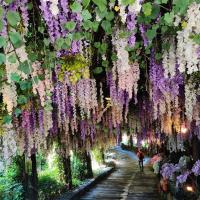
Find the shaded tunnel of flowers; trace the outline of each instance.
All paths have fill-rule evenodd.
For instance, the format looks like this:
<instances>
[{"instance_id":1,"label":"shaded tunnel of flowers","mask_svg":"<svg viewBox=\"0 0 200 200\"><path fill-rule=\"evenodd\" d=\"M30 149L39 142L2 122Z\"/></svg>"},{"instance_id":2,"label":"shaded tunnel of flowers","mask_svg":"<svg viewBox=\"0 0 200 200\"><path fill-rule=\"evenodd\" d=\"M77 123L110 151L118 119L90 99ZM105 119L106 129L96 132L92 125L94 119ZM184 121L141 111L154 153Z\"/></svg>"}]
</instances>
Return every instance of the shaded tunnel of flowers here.
<instances>
[{"instance_id":1,"label":"shaded tunnel of flowers","mask_svg":"<svg viewBox=\"0 0 200 200\"><path fill-rule=\"evenodd\" d=\"M141 147L152 156L153 169L159 178L166 178L170 181L172 194L178 199L184 200L183 195L189 195L187 199L195 199L200 193L200 41L200 0L0 0L0 199L6 200L39 199L54 199L64 192L73 189L100 172L97 166L105 166L105 155L109 148L121 144L124 148L133 150L137 147ZM191 194L186 194L185 188L191 186L193 190ZM127 144L123 143L124 134L128 140Z\"/></svg>"}]
</instances>

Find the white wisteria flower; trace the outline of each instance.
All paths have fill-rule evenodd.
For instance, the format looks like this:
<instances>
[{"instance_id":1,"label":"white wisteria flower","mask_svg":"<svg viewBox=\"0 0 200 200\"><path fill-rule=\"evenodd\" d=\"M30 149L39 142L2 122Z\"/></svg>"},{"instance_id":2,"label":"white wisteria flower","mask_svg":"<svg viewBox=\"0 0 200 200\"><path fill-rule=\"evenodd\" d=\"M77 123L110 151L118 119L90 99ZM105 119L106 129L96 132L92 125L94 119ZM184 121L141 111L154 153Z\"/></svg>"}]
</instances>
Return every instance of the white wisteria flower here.
<instances>
[{"instance_id":1,"label":"white wisteria flower","mask_svg":"<svg viewBox=\"0 0 200 200\"><path fill-rule=\"evenodd\" d=\"M197 51L198 51L199 45L195 43L191 37L192 35L196 34L200 34L200 28L199 24L200 20L200 5L195 2L190 5L190 6L187 12L186 21L187 19L187 24L185 28L181 31L178 31L177 36L178 43L177 44L177 55L179 67L180 72L185 72L189 74L191 74L200 70L200 59L199 59Z\"/></svg>"}]
</instances>

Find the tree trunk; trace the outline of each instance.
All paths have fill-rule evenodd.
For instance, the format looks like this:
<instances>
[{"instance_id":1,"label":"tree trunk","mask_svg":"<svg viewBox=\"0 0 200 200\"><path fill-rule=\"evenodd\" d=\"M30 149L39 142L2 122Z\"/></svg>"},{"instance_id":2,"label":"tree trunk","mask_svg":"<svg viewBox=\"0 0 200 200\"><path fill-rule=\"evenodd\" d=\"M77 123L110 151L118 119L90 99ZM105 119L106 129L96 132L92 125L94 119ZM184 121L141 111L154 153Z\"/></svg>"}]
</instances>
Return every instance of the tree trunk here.
<instances>
[{"instance_id":1,"label":"tree trunk","mask_svg":"<svg viewBox=\"0 0 200 200\"><path fill-rule=\"evenodd\" d=\"M21 166L22 170L22 181L24 192L25 199L29 198L28 197L29 192L28 181L29 180L28 176L28 172L26 170L26 158L24 153L22 156L22 162Z\"/></svg>"},{"instance_id":2,"label":"tree trunk","mask_svg":"<svg viewBox=\"0 0 200 200\"><path fill-rule=\"evenodd\" d=\"M93 178L92 164L91 157L90 153L89 152L85 152L85 156L87 169L87 175L86 173L87 178Z\"/></svg>"},{"instance_id":3,"label":"tree trunk","mask_svg":"<svg viewBox=\"0 0 200 200\"><path fill-rule=\"evenodd\" d=\"M73 189L72 188L72 178L71 165L70 156L68 155L69 156L64 156L63 159L64 170L65 176L65 183L66 183L69 190Z\"/></svg>"},{"instance_id":4,"label":"tree trunk","mask_svg":"<svg viewBox=\"0 0 200 200\"><path fill-rule=\"evenodd\" d=\"M101 154L102 164L105 164L105 158L104 149L102 147L100 150Z\"/></svg>"},{"instance_id":5,"label":"tree trunk","mask_svg":"<svg viewBox=\"0 0 200 200\"><path fill-rule=\"evenodd\" d=\"M35 200L39 199L38 198L38 182L37 167L36 158L36 154L32 154L31 156L32 166L31 183L31 195L30 199Z\"/></svg>"},{"instance_id":6,"label":"tree trunk","mask_svg":"<svg viewBox=\"0 0 200 200\"><path fill-rule=\"evenodd\" d=\"M129 140L130 148L133 149L133 138L131 133Z\"/></svg>"}]
</instances>

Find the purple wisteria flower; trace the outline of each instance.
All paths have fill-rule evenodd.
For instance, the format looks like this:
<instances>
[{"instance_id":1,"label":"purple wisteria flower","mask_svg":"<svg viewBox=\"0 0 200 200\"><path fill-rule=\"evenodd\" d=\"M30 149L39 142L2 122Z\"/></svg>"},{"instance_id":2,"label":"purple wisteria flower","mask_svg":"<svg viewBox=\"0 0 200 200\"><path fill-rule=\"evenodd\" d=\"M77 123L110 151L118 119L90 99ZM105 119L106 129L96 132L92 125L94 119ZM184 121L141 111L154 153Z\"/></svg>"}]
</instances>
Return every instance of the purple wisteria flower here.
<instances>
[{"instance_id":1,"label":"purple wisteria flower","mask_svg":"<svg viewBox=\"0 0 200 200\"><path fill-rule=\"evenodd\" d=\"M177 175L176 182L176 187L177 187L181 184L185 183L187 180L187 179L191 172L187 171L182 174L178 176Z\"/></svg>"},{"instance_id":2,"label":"purple wisteria flower","mask_svg":"<svg viewBox=\"0 0 200 200\"><path fill-rule=\"evenodd\" d=\"M161 171L162 176L169 179L170 178L172 178L172 175L176 172L180 170L180 166L177 164L173 165L175 164L170 163L166 163L162 166Z\"/></svg>"},{"instance_id":3,"label":"purple wisteria flower","mask_svg":"<svg viewBox=\"0 0 200 200\"><path fill-rule=\"evenodd\" d=\"M140 25L139 26L139 30L140 30L144 45L146 48L148 46L149 42L145 34L147 30L146 26L142 24Z\"/></svg>"},{"instance_id":4,"label":"purple wisteria flower","mask_svg":"<svg viewBox=\"0 0 200 200\"><path fill-rule=\"evenodd\" d=\"M192 169L192 173L193 172L195 176L199 176L200 174L200 160L197 160Z\"/></svg>"},{"instance_id":5,"label":"purple wisteria flower","mask_svg":"<svg viewBox=\"0 0 200 200\"><path fill-rule=\"evenodd\" d=\"M164 73L164 69L162 65L163 64L158 63L155 58L155 54L154 50L151 51L150 66L150 78L153 88L153 102L159 102L159 100L161 100L166 97L165 96L164 94L167 93L171 95L169 96L176 97L179 93L180 84L181 85L183 85L183 76L178 70L178 64L176 67L176 74L174 77L170 78L165 78Z\"/></svg>"},{"instance_id":6,"label":"purple wisteria flower","mask_svg":"<svg viewBox=\"0 0 200 200\"><path fill-rule=\"evenodd\" d=\"M136 16L134 12L129 11L127 16L126 23L127 23L127 27L128 31L131 31L132 32L128 40L128 44L132 47L134 47L136 40L135 34L136 22Z\"/></svg>"}]
</instances>

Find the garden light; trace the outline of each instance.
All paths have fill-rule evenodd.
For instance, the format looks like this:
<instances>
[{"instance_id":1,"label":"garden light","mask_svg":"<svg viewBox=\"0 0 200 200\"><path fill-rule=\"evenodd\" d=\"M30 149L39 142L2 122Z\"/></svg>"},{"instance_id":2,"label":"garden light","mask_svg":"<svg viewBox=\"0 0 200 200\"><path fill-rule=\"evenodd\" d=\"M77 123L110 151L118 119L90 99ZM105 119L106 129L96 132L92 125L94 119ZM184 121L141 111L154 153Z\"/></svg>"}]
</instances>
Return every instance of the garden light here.
<instances>
[{"instance_id":1,"label":"garden light","mask_svg":"<svg viewBox=\"0 0 200 200\"><path fill-rule=\"evenodd\" d=\"M186 126L184 125L182 125L181 128L181 132L182 134L186 134L188 130Z\"/></svg>"},{"instance_id":2,"label":"garden light","mask_svg":"<svg viewBox=\"0 0 200 200\"><path fill-rule=\"evenodd\" d=\"M194 192L194 190L192 186L187 185L186 188L187 191L190 192Z\"/></svg>"}]
</instances>

